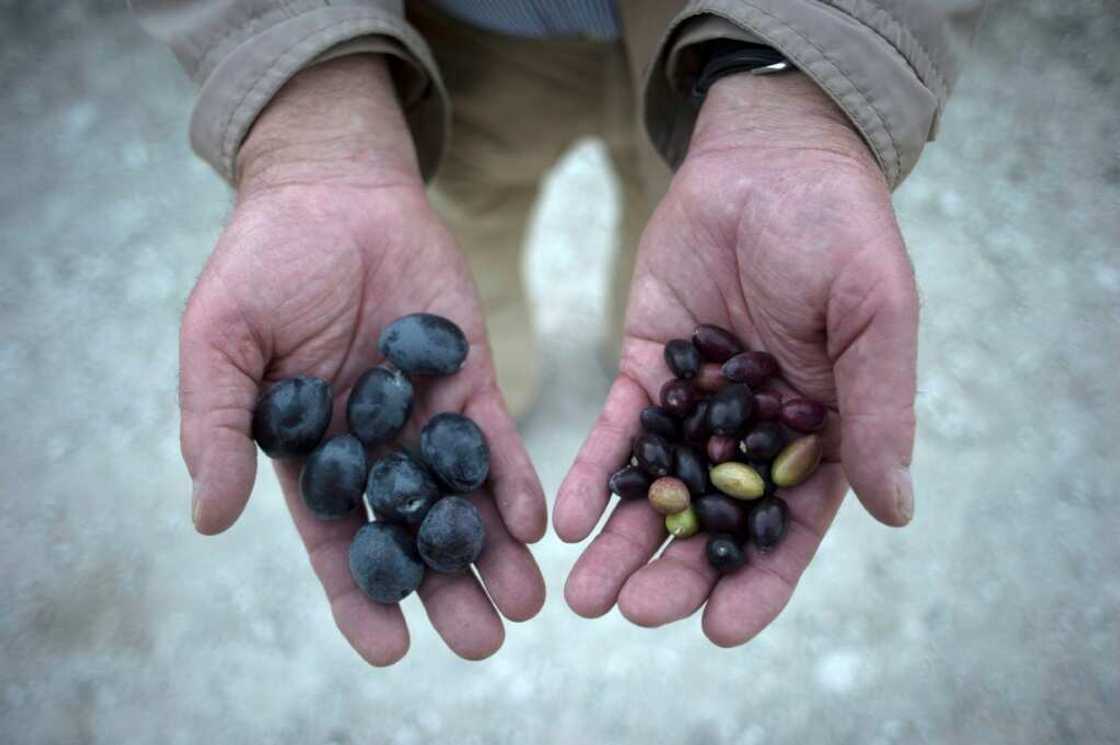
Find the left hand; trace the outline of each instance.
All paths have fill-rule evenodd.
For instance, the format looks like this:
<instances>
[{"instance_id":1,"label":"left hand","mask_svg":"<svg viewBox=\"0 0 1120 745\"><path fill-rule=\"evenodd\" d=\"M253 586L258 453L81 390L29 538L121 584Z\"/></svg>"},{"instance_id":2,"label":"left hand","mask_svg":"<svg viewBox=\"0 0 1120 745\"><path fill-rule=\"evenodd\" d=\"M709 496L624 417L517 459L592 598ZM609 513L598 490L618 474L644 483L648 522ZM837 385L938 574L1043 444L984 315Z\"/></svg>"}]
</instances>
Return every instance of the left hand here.
<instances>
[{"instance_id":1,"label":"left hand","mask_svg":"<svg viewBox=\"0 0 1120 745\"><path fill-rule=\"evenodd\" d=\"M657 402L660 387L670 376L662 355L667 340L688 337L696 324L711 323L729 329L750 348L767 350L777 357L788 389L831 406L825 462L807 483L781 492L791 508L791 526L783 544L767 556L750 549L748 566L722 578L704 560L705 535L671 543L659 557L649 562L667 536L662 519L645 501L621 503L572 569L564 594L578 614L596 618L617 603L624 616L641 626L657 626L689 616L705 604L703 632L719 646L735 646L752 638L780 613L833 519L850 482L867 511L886 524L900 526L912 519L913 499L909 468L913 443L918 304L912 270L890 205L890 192L870 152L841 111L809 80L799 73L767 78L739 73L714 84L700 114L687 156L642 237L627 311L620 368L602 412L558 494L553 518L557 533L565 542L585 539L609 502L607 477L627 461L641 408Z\"/></svg>"}]
</instances>

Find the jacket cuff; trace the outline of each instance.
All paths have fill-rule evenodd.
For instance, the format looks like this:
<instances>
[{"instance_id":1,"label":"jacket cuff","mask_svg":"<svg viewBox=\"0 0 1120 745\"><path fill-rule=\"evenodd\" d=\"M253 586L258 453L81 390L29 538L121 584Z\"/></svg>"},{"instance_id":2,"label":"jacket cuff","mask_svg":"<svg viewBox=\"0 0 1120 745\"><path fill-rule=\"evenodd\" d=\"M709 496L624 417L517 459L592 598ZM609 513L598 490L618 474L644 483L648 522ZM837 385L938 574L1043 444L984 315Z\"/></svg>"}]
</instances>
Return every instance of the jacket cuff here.
<instances>
[{"instance_id":1,"label":"jacket cuff","mask_svg":"<svg viewBox=\"0 0 1120 745\"><path fill-rule=\"evenodd\" d=\"M193 149L231 184L235 178L237 153L253 122L279 89L300 70L344 54L374 52L387 55L407 122L413 138L423 179L429 180L435 172L446 144L450 112L446 91L428 47L416 31L398 17L372 7L330 6L313 9L283 20L248 37L231 50L210 69L203 82L190 122L190 138Z\"/></svg>"},{"instance_id":2,"label":"jacket cuff","mask_svg":"<svg viewBox=\"0 0 1120 745\"><path fill-rule=\"evenodd\" d=\"M813 0L695 0L674 19L665 34L644 81L643 120L653 144L673 169L684 159L698 112L689 100L689 87L681 82L690 79L688 45L719 38L735 38L764 43L781 51L792 63L813 80L839 105L869 145L891 189L896 188L913 169L927 140L933 138L940 100L919 78L904 55L876 31L830 5Z\"/></svg>"}]
</instances>

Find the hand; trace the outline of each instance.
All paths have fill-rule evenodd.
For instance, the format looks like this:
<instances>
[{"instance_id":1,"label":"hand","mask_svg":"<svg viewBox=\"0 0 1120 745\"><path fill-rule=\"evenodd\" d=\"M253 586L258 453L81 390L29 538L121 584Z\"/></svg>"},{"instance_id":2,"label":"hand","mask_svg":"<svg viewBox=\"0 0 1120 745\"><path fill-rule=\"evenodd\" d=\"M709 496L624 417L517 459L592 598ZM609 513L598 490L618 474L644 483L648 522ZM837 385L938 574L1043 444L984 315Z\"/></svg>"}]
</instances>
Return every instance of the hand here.
<instances>
[{"instance_id":1,"label":"hand","mask_svg":"<svg viewBox=\"0 0 1120 745\"><path fill-rule=\"evenodd\" d=\"M913 501L909 469L914 433L917 302L913 275L890 205L888 189L867 148L839 110L809 80L799 75L775 77L731 76L714 85L703 107L685 160L642 237L627 312L620 369L601 414L559 492L554 517L556 532L566 541L581 541L592 530L609 500L607 477L626 462L642 408L657 401L661 384L670 377L662 356L664 342L689 335L698 322L724 326L751 348L769 351L779 359L788 389L831 406L824 466L802 486L782 491L793 515L785 541L769 556L750 549L748 567L721 578L704 560L704 535L672 543L653 562L649 561L666 537L663 521L645 502L621 503L572 569L564 591L569 605L582 616L597 617L617 603L624 616L641 626L656 626L686 617L704 605L703 630L721 647L742 644L761 631L781 611L836 513L849 481L868 512L886 524L900 526L912 519Z\"/></svg>"},{"instance_id":2,"label":"hand","mask_svg":"<svg viewBox=\"0 0 1120 745\"><path fill-rule=\"evenodd\" d=\"M487 545L476 566L494 605L472 573L456 576L429 573L418 592L433 625L455 653L474 660L498 650L505 635L498 613L520 622L537 614L546 592L540 572L525 544L540 540L547 523L542 488L498 390L476 292L463 257L427 202L406 128L382 59L366 56L344 58L309 69L291 81L262 115L241 150L237 206L189 300L181 332L181 438L183 455L194 483L192 516L199 532L213 535L231 526L247 502L255 477L256 447L250 436L251 415L259 392L273 381L299 373L329 380L336 398L330 434L345 430L345 401L356 378L380 361L376 347L380 328L408 312L427 311L450 317L463 328L472 346L465 365L457 375L435 381L416 380L417 404L403 438L415 440L421 424L438 411L459 411L477 421L491 444L492 467L488 488L472 497L485 521ZM298 495L299 462L276 462L276 469L293 519L330 601L336 624L355 649L373 665L390 665L406 653L410 639L400 608L370 602L351 580L346 553L365 513L340 521L317 521Z\"/></svg>"}]
</instances>

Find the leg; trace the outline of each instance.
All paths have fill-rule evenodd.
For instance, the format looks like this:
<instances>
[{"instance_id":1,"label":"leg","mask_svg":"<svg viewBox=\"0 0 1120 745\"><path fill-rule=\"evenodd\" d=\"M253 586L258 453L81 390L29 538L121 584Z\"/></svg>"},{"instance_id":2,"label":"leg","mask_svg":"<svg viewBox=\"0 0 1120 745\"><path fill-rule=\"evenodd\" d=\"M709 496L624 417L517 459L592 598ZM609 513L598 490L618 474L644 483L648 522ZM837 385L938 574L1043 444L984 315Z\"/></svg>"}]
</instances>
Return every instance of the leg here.
<instances>
[{"instance_id":1,"label":"leg","mask_svg":"<svg viewBox=\"0 0 1120 745\"><path fill-rule=\"evenodd\" d=\"M528 221L538 193L538 181L575 137L592 130L599 92L596 82L609 46L592 42L520 39L475 29L437 14L420 3L409 3L410 18L431 45L452 99L453 114L450 145L430 191L432 202L449 224L472 268L487 320L488 334L501 387L511 412L518 417L528 412L537 394L537 359L534 329L522 271L522 251Z\"/></svg>"}]
</instances>

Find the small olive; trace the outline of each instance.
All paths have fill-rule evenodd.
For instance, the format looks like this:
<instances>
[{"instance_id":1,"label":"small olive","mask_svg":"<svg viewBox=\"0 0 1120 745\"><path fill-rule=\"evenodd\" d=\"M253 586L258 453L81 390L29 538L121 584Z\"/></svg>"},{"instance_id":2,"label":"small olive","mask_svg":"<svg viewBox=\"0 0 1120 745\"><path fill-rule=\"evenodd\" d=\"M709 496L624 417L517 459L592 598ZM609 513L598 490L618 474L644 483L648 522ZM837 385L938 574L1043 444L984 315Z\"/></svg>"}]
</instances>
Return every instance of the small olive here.
<instances>
[{"instance_id":1,"label":"small olive","mask_svg":"<svg viewBox=\"0 0 1120 745\"><path fill-rule=\"evenodd\" d=\"M736 355L725 362L722 368L722 373L729 381L745 383L753 387L760 386L778 373L779 367L776 358L767 352L759 351L747 351Z\"/></svg>"},{"instance_id":2,"label":"small olive","mask_svg":"<svg viewBox=\"0 0 1120 745\"><path fill-rule=\"evenodd\" d=\"M794 440L781 451L774 460L771 467L771 478L776 486L783 488L793 487L803 482L810 477L817 468L823 454L823 441L818 434L804 436Z\"/></svg>"},{"instance_id":3,"label":"small olive","mask_svg":"<svg viewBox=\"0 0 1120 745\"><path fill-rule=\"evenodd\" d=\"M735 537L727 534L716 534L709 537L706 547L706 554L709 564L722 573L730 573L742 566L746 562L746 557Z\"/></svg>"},{"instance_id":4,"label":"small olive","mask_svg":"<svg viewBox=\"0 0 1120 745\"><path fill-rule=\"evenodd\" d=\"M664 357L669 368L677 378L688 379L694 378L697 374L702 362L700 352L689 339L673 339L666 344L664 350Z\"/></svg>"},{"instance_id":5,"label":"small olive","mask_svg":"<svg viewBox=\"0 0 1120 745\"><path fill-rule=\"evenodd\" d=\"M655 480L649 488L648 497L651 504L658 513L665 515L675 514L688 508L690 504L689 492L687 486L678 478L667 476Z\"/></svg>"},{"instance_id":6,"label":"small olive","mask_svg":"<svg viewBox=\"0 0 1120 745\"><path fill-rule=\"evenodd\" d=\"M745 500L757 499L765 494L765 482L755 469L743 463L735 462L726 462L713 467L710 472L711 483L721 492L729 496Z\"/></svg>"},{"instance_id":7,"label":"small olive","mask_svg":"<svg viewBox=\"0 0 1120 745\"><path fill-rule=\"evenodd\" d=\"M698 533L700 528L697 516L691 507L682 511L666 516L665 521L666 530L677 539L686 539Z\"/></svg>"},{"instance_id":8,"label":"small olive","mask_svg":"<svg viewBox=\"0 0 1120 745\"><path fill-rule=\"evenodd\" d=\"M682 379L671 379L662 386L660 393L660 406L673 416L679 419L683 419L693 412L697 403L697 396L690 382Z\"/></svg>"},{"instance_id":9,"label":"small olive","mask_svg":"<svg viewBox=\"0 0 1120 745\"><path fill-rule=\"evenodd\" d=\"M742 346L739 342L731 333L724 329L710 324L701 324L693 331L692 341L706 361L722 363L742 351Z\"/></svg>"}]
</instances>

